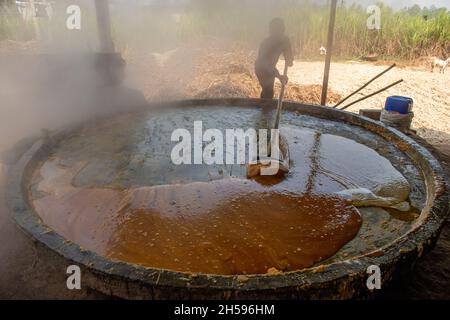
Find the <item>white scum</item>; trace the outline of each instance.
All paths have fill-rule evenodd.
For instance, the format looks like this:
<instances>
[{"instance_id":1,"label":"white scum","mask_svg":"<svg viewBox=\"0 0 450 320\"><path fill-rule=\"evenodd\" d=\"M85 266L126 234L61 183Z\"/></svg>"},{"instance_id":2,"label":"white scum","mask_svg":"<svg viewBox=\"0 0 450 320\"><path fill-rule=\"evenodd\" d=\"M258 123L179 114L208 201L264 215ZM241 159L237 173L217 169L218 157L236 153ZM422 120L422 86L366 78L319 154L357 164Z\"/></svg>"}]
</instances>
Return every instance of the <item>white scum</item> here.
<instances>
[{"instance_id":1,"label":"white scum","mask_svg":"<svg viewBox=\"0 0 450 320\"><path fill-rule=\"evenodd\" d=\"M243 165L247 163L252 164L260 163L264 166L261 169L261 175L273 175L277 173L279 168L278 161L270 161L273 160L279 160L279 130L271 130L270 146L271 154L270 160L268 156L269 148L267 129L259 129L258 132L252 128L247 130L239 129L225 129L225 141L223 131L216 129L210 129L203 131L203 121L195 121L194 125L193 138L190 131L186 129L178 129L174 130L171 136L171 141L177 143L172 150L171 155L172 162L176 165L198 165L202 164L211 165L232 165L236 164ZM224 151L224 141L226 142Z\"/></svg>"}]
</instances>

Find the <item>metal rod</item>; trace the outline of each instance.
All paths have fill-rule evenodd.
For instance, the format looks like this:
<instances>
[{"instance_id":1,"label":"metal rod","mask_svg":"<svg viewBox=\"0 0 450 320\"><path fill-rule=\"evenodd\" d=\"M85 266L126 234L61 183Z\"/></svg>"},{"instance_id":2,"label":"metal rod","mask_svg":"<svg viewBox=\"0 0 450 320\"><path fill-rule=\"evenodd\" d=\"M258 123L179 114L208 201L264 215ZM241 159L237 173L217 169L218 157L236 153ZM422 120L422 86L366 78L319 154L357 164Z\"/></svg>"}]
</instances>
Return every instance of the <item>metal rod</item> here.
<instances>
[{"instance_id":1,"label":"metal rod","mask_svg":"<svg viewBox=\"0 0 450 320\"><path fill-rule=\"evenodd\" d=\"M333 49L334 30L336 17L337 4L337 0L332 0L331 5L330 18L328 32L327 51L324 74L321 101L321 105L326 105L328 88L330 68Z\"/></svg>"},{"instance_id":2,"label":"metal rod","mask_svg":"<svg viewBox=\"0 0 450 320\"><path fill-rule=\"evenodd\" d=\"M387 69L373 78L368 82L357 90L352 93L343 99L338 103L333 107L336 108L353 96L358 93L369 85L376 80L382 76L395 67L396 67L396 64L394 64Z\"/></svg>"},{"instance_id":3,"label":"metal rod","mask_svg":"<svg viewBox=\"0 0 450 320\"><path fill-rule=\"evenodd\" d=\"M404 81L403 79L400 80L388 86L373 93L369 95L355 101L347 105L340 109L341 110L345 110L351 106L365 100L382 92L387 90L392 87Z\"/></svg>"}]
</instances>

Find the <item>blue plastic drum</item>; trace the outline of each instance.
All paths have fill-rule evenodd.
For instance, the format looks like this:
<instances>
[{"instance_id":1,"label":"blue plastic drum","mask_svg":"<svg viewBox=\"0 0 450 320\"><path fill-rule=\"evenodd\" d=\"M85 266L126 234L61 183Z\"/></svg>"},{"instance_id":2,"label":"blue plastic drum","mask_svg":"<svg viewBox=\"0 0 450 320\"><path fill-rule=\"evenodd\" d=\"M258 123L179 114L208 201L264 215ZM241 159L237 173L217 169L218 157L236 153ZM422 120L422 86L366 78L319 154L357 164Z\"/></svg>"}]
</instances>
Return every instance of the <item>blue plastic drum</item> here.
<instances>
[{"instance_id":1,"label":"blue plastic drum","mask_svg":"<svg viewBox=\"0 0 450 320\"><path fill-rule=\"evenodd\" d=\"M388 111L392 111L397 112L401 114L408 114L412 111L413 105L413 99L408 97L396 96L392 96L387 98L385 105L385 110Z\"/></svg>"}]
</instances>

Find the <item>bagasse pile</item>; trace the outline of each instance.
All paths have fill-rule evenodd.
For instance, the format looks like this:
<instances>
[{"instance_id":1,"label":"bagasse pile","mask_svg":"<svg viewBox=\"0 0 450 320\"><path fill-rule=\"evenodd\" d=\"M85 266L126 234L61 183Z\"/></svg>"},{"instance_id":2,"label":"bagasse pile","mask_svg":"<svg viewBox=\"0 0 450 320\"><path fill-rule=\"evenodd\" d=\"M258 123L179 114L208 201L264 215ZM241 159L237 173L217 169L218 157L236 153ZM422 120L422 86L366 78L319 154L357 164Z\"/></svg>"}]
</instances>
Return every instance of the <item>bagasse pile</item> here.
<instances>
[{"instance_id":1,"label":"bagasse pile","mask_svg":"<svg viewBox=\"0 0 450 320\"><path fill-rule=\"evenodd\" d=\"M194 80L190 85L194 97L198 98L219 97L242 97L257 98L260 94L260 87L254 71L254 62L256 58L256 53L247 51L240 47L235 47L229 52L222 54L218 51L211 51L207 55L196 68L196 76ZM320 104L322 86L318 85L301 85L289 83L286 89L285 99L290 100L307 103ZM336 103L340 100L341 96L335 93L330 90L328 94L328 104ZM277 97L280 87L278 80L275 85Z\"/></svg>"},{"instance_id":2,"label":"bagasse pile","mask_svg":"<svg viewBox=\"0 0 450 320\"><path fill-rule=\"evenodd\" d=\"M254 62L256 58L256 52L249 50L243 46L236 44L231 45L217 42L206 48L200 46L188 46L169 51L161 54L152 52L147 49L126 47L121 53L126 61L130 80L130 86L138 89L143 92L148 100L168 100L188 98L210 98L235 97L258 98L261 90L257 79L254 73ZM289 83L286 92L285 99L300 102L319 104L320 100L322 87L318 85L301 85ZM38 43L30 42L0 41L0 54L17 53L25 53L30 54L39 53ZM341 97L329 89L328 98L328 104L338 103ZM276 98L281 85L276 80Z\"/></svg>"},{"instance_id":3,"label":"bagasse pile","mask_svg":"<svg viewBox=\"0 0 450 320\"><path fill-rule=\"evenodd\" d=\"M144 53L140 50L133 52L128 49L124 55L133 76L139 75L139 79L134 79L134 86L142 90L149 100L179 99L188 98L222 98L233 97L258 98L261 90L254 71L254 63L257 53L239 45L214 44L205 49L195 48L180 48L174 51L163 54L166 58L160 59L161 54ZM322 87L318 85L301 85L289 83L286 90L285 99L305 103L320 104ZM329 90L327 103L332 104L338 102L341 96ZM276 98L281 85L276 80Z\"/></svg>"},{"instance_id":4,"label":"bagasse pile","mask_svg":"<svg viewBox=\"0 0 450 320\"><path fill-rule=\"evenodd\" d=\"M40 47L38 42L36 41L30 41L24 42L9 40L1 40L0 43L0 55L6 55L29 54L37 54L41 52Z\"/></svg>"}]
</instances>

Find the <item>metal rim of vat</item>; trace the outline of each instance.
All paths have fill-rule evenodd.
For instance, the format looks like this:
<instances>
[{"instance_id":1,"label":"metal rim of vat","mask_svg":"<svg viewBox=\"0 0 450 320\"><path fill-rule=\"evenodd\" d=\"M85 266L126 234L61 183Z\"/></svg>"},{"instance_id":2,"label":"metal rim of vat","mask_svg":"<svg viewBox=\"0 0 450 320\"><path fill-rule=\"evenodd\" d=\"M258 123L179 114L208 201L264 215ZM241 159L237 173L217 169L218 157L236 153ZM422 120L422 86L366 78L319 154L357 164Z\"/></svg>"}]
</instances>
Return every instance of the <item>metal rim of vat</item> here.
<instances>
[{"instance_id":1,"label":"metal rim of vat","mask_svg":"<svg viewBox=\"0 0 450 320\"><path fill-rule=\"evenodd\" d=\"M28 185L30 177L37 164L46 157L54 144L64 138L73 128L64 130L34 144L9 171L6 198L8 206L17 225L46 250L50 249L69 261L81 267L88 286L108 294L123 298L180 299L238 299L261 298L265 299L282 298L346 298L370 296L373 294L366 288L367 268L372 265L381 267L383 286L391 281L399 272L408 268L421 256L432 249L436 242L449 211L450 187L442 167L430 152L405 135L380 123L351 113L320 106L308 105L287 101L284 107L288 110L319 118L340 121L365 128L391 142L413 160L422 173L425 181L427 195L426 206L415 225L410 231L387 246L361 256L327 265L276 275L259 275L233 276L194 274L149 268L111 260L86 250L62 237L45 225L34 211L28 200ZM257 99L233 98L231 99L215 99L187 100L150 104L136 108L172 109L198 106L275 107L276 101L264 101Z\"/></svg>"}]
</instances>

